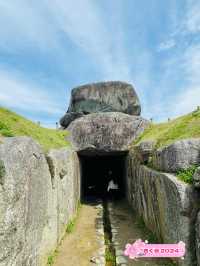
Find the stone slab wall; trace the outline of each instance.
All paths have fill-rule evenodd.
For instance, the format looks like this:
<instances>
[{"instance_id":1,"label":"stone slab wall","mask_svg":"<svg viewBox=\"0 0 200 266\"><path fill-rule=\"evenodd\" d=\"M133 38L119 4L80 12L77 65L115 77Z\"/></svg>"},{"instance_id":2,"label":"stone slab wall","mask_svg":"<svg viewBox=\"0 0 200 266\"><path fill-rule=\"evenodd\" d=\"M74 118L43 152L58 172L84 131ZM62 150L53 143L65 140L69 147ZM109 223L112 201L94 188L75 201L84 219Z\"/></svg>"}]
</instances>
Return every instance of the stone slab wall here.
<instances>
[{"instance_id":1,"label":"stone slab wall","mask_svg":"<svg viewBox=\"0 0 200 266\"><path fill-rule=\"evenodd\" d=\"M149 121L138 116L134 116L117 112L110 112L108 113L95 113L87 115L72 122L68 128L69 133L68 139L73 146L76 151L91 150L108 152L123 151L127 151L130 145L149 125Z\"/></svg>"},{"instance_id":2,"label":"stone slab wall","mask_svg":"<svg viewBox=\"0 0 200 266\"><path fill-rule=\"evenodd\" d=\"M79 184L80 180L78 159L76 154L65 149L51 151L46 158L39 145L30 138L26 137L17 137L15 138L6 138L0 145L0 266L37 266L46 265L48 255L55 249L64 232L65 226L75 213L77 203L79 199Z\"/></svg>"},{"instance_id":3,"label":"stone slab wall","mask_svg":"<svg viewBox=\"0 0 200 266\"><path fill-rule=\"evenodd\" d=\"M186 253L185 260L178 260L178 265L190 266L197 265L195 261L196 254L195 253L195 216L196 209L194 206L194 192L191 186L177 179L175 175L171 174L166 174L152 169L140 163L133 150L129 154L127 161L128 168L127 175L127 183L128 191L127 196L130 203L133 208L143 219L146 225L157 237L162 243L177 243L181 241L185 242L187 251ZM199 227L197 224L197 231L199 234Z\"/></svg>"},{"instance_id":4,"label":"stone slab wall","mask_svg":"<svg viewBox=\"0 0 200 266\"><path fill-rule=\"evenodd\" d=\"M198 266L200 265L200 210L197 216L196 225L195 227L196 231L196 252L198 264Z\"/></svg>"},{"instance_id":5,"label":"stone slab wall","mask_svg":"<svg viewBox=\"0 0 200 266\"><path fill-rule=\"evenodd\" d=\"M176 172L183 169L186 169L192 165L196 164L200 164L200 139L187 139L183 140L177 141L163 148L154 151L152 161L153 166L157 169L167 172Z\"/></svg>"}]
</instances>

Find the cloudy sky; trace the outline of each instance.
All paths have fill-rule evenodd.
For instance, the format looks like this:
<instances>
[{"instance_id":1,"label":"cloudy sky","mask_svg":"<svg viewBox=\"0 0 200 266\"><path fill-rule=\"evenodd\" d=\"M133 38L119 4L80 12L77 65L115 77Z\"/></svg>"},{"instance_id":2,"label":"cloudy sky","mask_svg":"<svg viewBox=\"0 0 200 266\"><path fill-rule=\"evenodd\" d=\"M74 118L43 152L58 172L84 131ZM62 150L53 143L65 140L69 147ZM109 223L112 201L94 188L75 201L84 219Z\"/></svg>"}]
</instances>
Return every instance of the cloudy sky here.
<instances>
[{"instance_id":1,"label":"cloudy sky","mask_svg":"<svg viewBox=\"0 0 200 266\"><path fill-rule=\"evenodd\" d=\"M147 118L152 118L156 121L162 121L194 110L200 103L200 0L169 0L165 1L157 0L84 0L0 0L0 105L7 107L35 121L39 121L46 126L53 126L66 111L69 100L71 88L86 83L111 80L120 80L132 83L136 89L142 104L142 115Z\"/></svg>"}]
</instances>

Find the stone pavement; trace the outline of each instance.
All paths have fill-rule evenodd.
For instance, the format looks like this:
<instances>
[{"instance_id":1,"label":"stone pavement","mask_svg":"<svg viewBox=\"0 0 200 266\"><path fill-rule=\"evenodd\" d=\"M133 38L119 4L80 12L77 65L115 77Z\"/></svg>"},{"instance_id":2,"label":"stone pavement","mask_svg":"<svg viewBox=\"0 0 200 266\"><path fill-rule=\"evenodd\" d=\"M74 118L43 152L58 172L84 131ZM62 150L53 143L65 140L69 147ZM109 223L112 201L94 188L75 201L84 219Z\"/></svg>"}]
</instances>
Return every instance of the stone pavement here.
<instances>
[{"instance_id":1,"label":"stone pavement","mask_svg":"<svg viewBox=\"0 0 200 266\"><path fill-rule=\"evenodd\" d=\"M165 266L173 264L163 261L165 260L151 259L146 260L140 259L136 260L132 260L127 257L123 255L123 252L127 243L132 243L139 239L146 240L144 232L139 227L137 224L137 221L132 210L130 208L127 202L123 201L118 201L114 202L109 202L108 204L109 216L111 225L112 235L112 242L115 249L116 259L117 266L127 266L125 265L132 266Z\"/></svg>"}]
</instances>

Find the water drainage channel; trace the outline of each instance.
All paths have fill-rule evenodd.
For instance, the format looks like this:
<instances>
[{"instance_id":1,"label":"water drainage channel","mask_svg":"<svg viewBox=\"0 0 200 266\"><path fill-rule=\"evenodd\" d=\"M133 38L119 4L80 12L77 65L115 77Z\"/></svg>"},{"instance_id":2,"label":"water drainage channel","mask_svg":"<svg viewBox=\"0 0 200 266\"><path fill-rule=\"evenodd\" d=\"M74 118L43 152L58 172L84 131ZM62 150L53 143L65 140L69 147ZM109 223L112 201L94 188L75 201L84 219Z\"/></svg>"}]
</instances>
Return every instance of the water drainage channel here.
<instances>
[{"instance_id":1,"label":"water drainage channel","mask_svg":"<svg viewBox=\"0 0 200 266\"><path fill-rule=\"evenodd\" d=\"M105 248L105 266L116 266L116 258L115 249L112 240L112 231L109 214L108 203L109 202L105 201L103 203L103 220L104 230Z\"/></svg>"}]
</instances>

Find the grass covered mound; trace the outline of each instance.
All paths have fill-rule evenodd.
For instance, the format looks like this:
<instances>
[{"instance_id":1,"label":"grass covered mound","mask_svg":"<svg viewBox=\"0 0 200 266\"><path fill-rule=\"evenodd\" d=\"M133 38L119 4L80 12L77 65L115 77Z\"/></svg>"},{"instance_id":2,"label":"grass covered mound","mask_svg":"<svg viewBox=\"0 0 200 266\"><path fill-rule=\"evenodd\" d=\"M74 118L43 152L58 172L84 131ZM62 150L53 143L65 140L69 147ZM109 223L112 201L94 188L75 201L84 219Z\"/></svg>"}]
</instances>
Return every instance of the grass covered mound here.
<instances>
[{"instance_id":1,"label":"grass covered mound","mask_svg":"<svg viewBox=\"0 0 200 266\"><path fill-rule=\"evenodd\" d=\"M134 144L137 144L143 141L150 140L154 140L156 143L156 147L159 148L165 146L174 142L178 140L190 138L200 138L200 109L189 114L170 121L166 123L153 124L153 123L149 126L139 138L135 141L134 140Z\"/></svg>"},{"instance_id":2,"label":"grass covered mound","mask_svg":"<svg viewBox=\"0 0 200 266\"><path fill-rule=\"evenodd\" d=\"M17 136L27 136L31 137L35 140L42 146L45 151L47 151L52 148L58 148L62 147L69 146L69 143L65 140L65 136L68 134L67 131L62 130L58 130L43 128L36 124L26 119L19 115L4 108L0 108L0 136L10 137Z\"/></svg>"}]
</instances>

